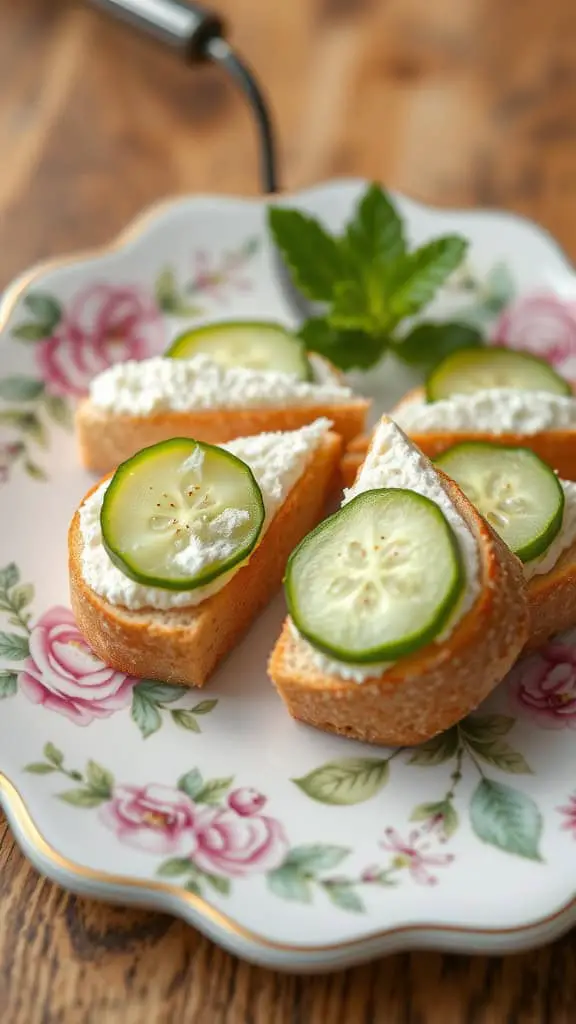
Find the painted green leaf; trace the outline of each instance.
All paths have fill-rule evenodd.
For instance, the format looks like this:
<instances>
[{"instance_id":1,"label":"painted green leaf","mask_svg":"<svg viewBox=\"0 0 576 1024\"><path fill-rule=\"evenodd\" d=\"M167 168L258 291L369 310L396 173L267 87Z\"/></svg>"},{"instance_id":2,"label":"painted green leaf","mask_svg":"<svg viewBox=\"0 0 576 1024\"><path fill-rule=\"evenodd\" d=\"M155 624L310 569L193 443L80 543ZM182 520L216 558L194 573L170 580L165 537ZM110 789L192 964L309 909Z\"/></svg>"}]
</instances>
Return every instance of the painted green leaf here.
<instances>
[{"instance_id":1,"label":"painted green leaf","mask_svg":"<svg viewBox=\"0 0 576 1024\"><path fill-rule=\"evenodd\" d=\"M88 789L78 789L72 790L59 794L59 799L75 807L87 809L94 808L99 806L106 801L107 797Z\"/></svg>"},{"instance_id":2,"label":"painted green leaf","mask_svg":"<svg viewBox=\"0 0 576 1024\"><path fill-rule=\"evenodd\" d=\"M498 739L484 744L479 743L471 744L477 756L487 763L505 772L513 774L532 774L532 770L521 753L513 749L505 740Z\"/></svg>"},{"instance_id":3,"label":"painted green leaf","mask_svg":"<svg viewBox=\"0 0 576 1024\"><path fill-rule=\"evenodd\" d=\"M460 729L472 743L476 742L485 743L495 738L506 735L512 728L515 722L513 717L497 714L488 714L484 715L472 715L462 721L459 727Z\"/></svg>"},{"instance_id":4,"label":"painted green leaf","mask_svg":"<svg viewBox=\"0 0 576 1024\"><path fill-rule=\"evenodd\" d=\"M96 793L107 798L111 796L114 783L114 775L93 760L89 760L86 769L86 777L89 787Z\"/></svg>"},{"instance_id":5,"label":"painted green leaf","mask_svg":"<svg viewBox=\"0 0 576 1024\"><path fill-rule=\"evenodd\" d=\"M312 891L311 884L295 865L284 865L267 874L267 883L270 890L277 896L283 899L305 903L310 903L312 899Z\"/></svg>"},{"instance_id":6,"label":"painted green leaf","mask_svg":"<svg viewBox=\"0 0 576 1024\"><path fill-rule=\"evenodd\" d=\"M26 295L23 300L23 304L28 308L36 320L41 321L44 327L47 336L49 336L60 321L62 314L62 308L59 302L55 299L50 294L42 292L31 292Z\"/></svg>"},{"instance_id":7,"label":"painted green leaf","mask_svg":"<svg viewBox=\"0 0 576 1024\"><path fill-rule=\"evenodd\" d=\"M49 742L44 745L43 753L46 760L57 767L61 767L64 762L64 755L53 743Z\"/></svg>"},{"instance_id":8,"label":"painted green leaf","mask_svg":"<svg viewBox=\"0 0 576 1024\"><path fill-rule=\"evenodd\" d=\"M20 576L19 571L15 563L10 563L0 570L0 591L7 591L19 582Z\"/></svg>"},{"instance_id":9,"label":"painted green leaf","mask_svg":"<svg viewBox=\"0 0 576 1024\"><path fill-rule=\"evenodd\" d=\"M367 757L365 758L345 758L332 762L328 762L301 778L292 780L306 795L322 803L334 805L354 805L369 799L382 789L388 780L389 768L387 759Z\"/></svg>"},{"instance_id":10,"label":"painted green leaf","mask_svg":"<svg viewBox=\"0 0 576 1024\"><path fill-rule=\"evenodd\" d=\"M182 776L178 781L178 788L194 800L202 789L204 784L202 775L198 768L195 768Z\"/></svg>"},{"instance_id":11,"label":"painted green leaf","mask_svg":"<svg viewBox=\"0 0 576 1024\"><path fill-rule=\"evenodd\" d=\"M18 677L17 673L9 670L0 670L0 700L13 696L17 693L18 685Z\"/></svg>"},{"instance_id":12,"label":"painted green leaf","mask_svg":"<svg viewBox=\"0 0 576 1024\"><path fill-rule=\"evenodd\" d=\"M31 377L19 376L13 376L0 379L0 398L9 401L30 401L35 399L44 391L44 385L43 381Z\"/></svg>"},{"instance_id":13,"label":"painted green leaf","mask_svg":"<svg viewBox=\"0 0 576 1024\"><path fill-rule=\"evenodd\" d=\"M194 706L191 710L193 714L197 715L208 714L216 707L218 703L218 699L212 699L208 700L204 700Z\"/></svg>"},{"instance_id":14,"label":"painted green leaf","mask_svg":"<svg viewBox=\"0 0 576 1024\"><path fill-rule=\"evenodd\" d=\"M442 827L445 835L449 839L456 831L459 824L459 818L458 814L450 800L443 800L441 801L425 803L418 805L414 808L410 818L411 821L424 821L441 816L442 820Z\"/></svg>"},{"instance_id":15,"label":"painted green leaf","mask_svg":"<svg viewBox=\"0 0 576 1024\"><path fill-rule=\"evenodd\" d=\"M173 702L185 696L186 692L183 687L149 680L142 680L135 686L134 691L148 701L154 704L164 704Z\"/></svg>"},{"instance_id":16,"label":"painted green leaf","mask_svg":"<svg viewBox=\"0 0 576 1024\"><path fill-rule=\"evenodd\" d=\"M14 425L26 435L33 439L40 447L47 448L47 435L44 426L35 412L30 412L22 413L18 412L10 417ZM7 419L12 410L0 414L0 419L8 420Z\"/></svg>"},{"instance_id":17,"label":"painted green leaf","mask_svg":"<svg viewBox=\"0 0 576 1024\"><path fill-rule=\"evenodd\" d=\"M442 764L450 760L457 754L459 746L458 728L454 727L415 748L408 761L409 764L420 766L433 766Z\"/></svg>"},{"instance_id":18,"label":"painted green leaf","mask_svg":"<svg viewBox=\"0 0 576 1024\"><path fill-rule=\"evenodd\" d=\"M170 712L173 721L179 726L192 732L200 733L201 729L192 712L186 709L177 709Z\"/></svg>"},{"instance_id":19,"label":"painted green leaf","mask_svg":"<svg viewBox=\"0 0 576 1024\"><path fill-rule=\"evenodd\" d=\"M24 463L24 469L29 476L40 481L45 481L49 478L43 469L35 463L28 459Z\"/></svg>"},{"instance_id":20,"label":"painted green leaf","mask_svg":"<svg viewBox=\"0 0 576 1024\"><path fill-rule=\"evenodd\" d=\"M324 890L333 904L342 909L350 912L361 913L365 912L365 907L363 902L360 897L351 884L343 883L336 883L324 882L323 885Z\"/></svg>"},{"instance_id":21,"label":"painted green leaf","mask_svg":"<svg viewBox=\"0 0 576 1024\"><path fill-rule=\"evenodd\" d=\"M140 730L142 735L145 739L149 737L159 730L161 726L161 717L155 705L138 692L138 687L134 687L132 699L131 717Z\"/></svg>"},{"instance_id":22,"label":"painted green leaf","mask_svg":"<svg viewBox=\"0 0 576 1024\"><path fill-rule=\"evenodd\" d=\"M187 880L184 886L185 891L197 896L201 896L202 894L200 886L195 879L192 878Z\"/></svg>"},{"instance_id":23,"label":"painted green leaf","mask_svg":"<svg viewBox=\"0 0 576 1024\"><path fill-rule=\"evenodd\" d=\"M0 656L10 660L19 661L25 659L29 654L29 642L27 637L12 633L0 632Z\"/></svg>"},{"instance_id":24,"label":"painted green leaf","mask_svg":"<svg viewBox=\"0 0 576 1024\"><path fill-rule=\"evenodd\" d=\"M174 878L191 872L193 866L190 859L177 857L164 861L157 870L157 875L166 878Z\"/></svg>"},{"instance_id":25,"label":"painted green leaf","mask_svg":"<svg viewBox=\"0 0 576 1024\"><path fill-rule=\"evenodd\" d=\"M492 316L496 316L513 300L516 290L515 281L508 267L502 263L497 263L487 274L483 284L483 294L482 303L487 312Z\"/></svg>"},{"instance_id":26,"label":"painted green leaf","mask_svg":"<svg viewBox=\"0 0 576 1024\"><path fill-rule=\"evenodd\" d=\"M36 763L32 763L25 766L24 771L32 774L41 775L45 775L56 772L57 770L53 765L42 762L38 762Z\"/></svg>"},{"instance_id":27,"label":"painted green leaf","mask_svg":"<svg viewBox=\"0 0 576 1024\"><path fill-rule=\"evenodd\" d=\"M534 860L541 860L539 845L543 826L542 817L535 802L530 796L507 785L484 778L479 783L473 795L470 806L470 819L473 830L481 840L504 851Z\"/></svg>"},{"instance_id":28,"label":"painted green leaf","mask_svg":"<svg viewBox=\"0 0 576 1024\"><path fill-rule=\"evenodd\" d=\"M17 584L12 590L10 594L10 600L13 608L16 612L20 612L25 607L30 604L34 597L34 588L32 584Z\"/></svg>"},{"instance_id":29,"label":"painted green leaf","mask_svg":"<svg viewBox=\"0 0 576 1024\"><path fill-rule=\"evenodd\" d=\"M44 405L51 419L58 425L68 429L72 426L73 418L69 402L63 397L58 395L54 395L47 393L44 398Z\"/></svg>"},{"instance_id":30,"label":"painted green leaf","mask_svg":"<svg viewBox=\"0 0 576 1024\"><path fill-rule=\"evenodd\" d=\"M196 802L216 805L221 802L234 780L234 775L229 777L217 778L212 779L205 783L201 790L196 795Z\"/></svg>"},{"instance_id":31,"label":"painted green leaf","mask_svg":"<svg viewBox=\"0 0 576 1024\"><path fill-rule=\"evenodd\" d=\"M319 871L333 869L351 852L350 848L333 845L315 844L306 844L292 848L283 863L296 866L305 873L315 874Z\"/></svg>"},{"instance_id":32,"label":"painted green leaf","mask_svg":"<svg viewBox=\"0 0 576 1024\"><path fill-rule=\"evenodd\" d=\"M36 322L25 322L11 329L11 335L21 341L37 342L49 336L44 325Z\"/></svg>"},{"instance_id":33,"label":"painted green leaf","mask_svg":"<svg viewBox=\"0 0 576 1024\"><path fill-rule=\"evenodd\" d=\"M223 895L229 895L231 887L230 879L219 875L211 874L204 872L202 872L201 876L214 890Z\"/></svg>"}]
</instances>

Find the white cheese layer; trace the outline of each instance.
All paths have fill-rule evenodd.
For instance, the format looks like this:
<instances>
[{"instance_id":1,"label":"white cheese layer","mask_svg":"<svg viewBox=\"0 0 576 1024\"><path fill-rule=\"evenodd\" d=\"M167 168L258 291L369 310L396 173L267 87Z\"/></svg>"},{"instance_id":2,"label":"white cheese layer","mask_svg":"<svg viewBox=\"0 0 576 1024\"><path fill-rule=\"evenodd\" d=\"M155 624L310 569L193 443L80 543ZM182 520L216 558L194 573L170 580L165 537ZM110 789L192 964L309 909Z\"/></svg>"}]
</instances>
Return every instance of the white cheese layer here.
<instances>
[{"instance_id":1,"label":"white cheese layer","mask_svg":"<svg viewBox=\"0 0 576 1024\"><path fill-rule=\"evenodd\" d=\"M380 422L376 430L371 449L353 486L345 492L342 506L360 493L378 488L392 487L409 489L435 502L444 514L455 535L462 556L466 579L463 596L438 640L442 640L449 636L463 616L470 610L480 591L479 570L479 555L476 539L454 506L428 459L410 442L391 420ZM378 676L394 663L362 664L347 664L327 657L313 647L300 635L292 623L292 631L306 647L308 656L314 665L323 673L339 676L343 679L360 683L371 677ZM432 550L429 557L435 557Z\"/></svg>"},{"instance_id":2,"label":"white cheese layer","mask_svg":"<svg viewBox=\"0 0 576 1024\"><path fill-rule=\"evenodd\" d=\"M354 396L352 390L343 384L323 360L313 360L315 381L301 381L289 374L238 367L224 368L202 353L189 360L156 357L139 361L129 361L113 365L95 377L90 384L90 397L93 404L103 411L138 416L143 416L162 411L178 411L261 408L273 408L297 405L333 404L347 402Z\"/></svg>"},{"instance_id":3,"label":"white cheese layer","mask_svg":"<svg viewBox=\"0 0 576 1024\"><path fill-rule=\"evenodd\" d=\"M549 430L576 429L576 399L542 391L525 391L508 388L496 388L467 394L454 395L447 399L428 403L419 395L402 403L392 414L395 422L409 434L427 433L438 431L463 432L485 432L495 434L512 433L529 435Z\"/></svg>"},{"instance_id":4,"label":"white cheese layer","mask_svg":"<svg viewBox=\"0 0 576 1024\"><path fill-rule=\"evenodd\" d=\"M561 480L560 482L564 490L565 500L563 520L561 529L547 550L537 558L523 565L525 578L529 580L536 575L543 575L549 573L554 568L564 551L576 541L576 483L569 481Z\"/></svg>"},{"instance_id":5,"label":"white cheese layer","mask_svg":"<svg viewBox=\"0 0 576 1024\"><path fill-rule=\"evenodd\" d=\"M84 580L91 589L112 604L134 610L149 608L164 610L197 605L224 587L239 567L204 586L191 591L172 591L143 585L131 579L112 563L103 545L100 518L102 503L109 482L105 481L80 507L80 527L83 544L81 567ZM328 419L320 419L296 431L267 433L244 438L238 438L221 446L237 456L251 468L260 487L265 507L265 519L261 539L279 508L303 473L330 426Z\"/></svg>"}]
</instances>

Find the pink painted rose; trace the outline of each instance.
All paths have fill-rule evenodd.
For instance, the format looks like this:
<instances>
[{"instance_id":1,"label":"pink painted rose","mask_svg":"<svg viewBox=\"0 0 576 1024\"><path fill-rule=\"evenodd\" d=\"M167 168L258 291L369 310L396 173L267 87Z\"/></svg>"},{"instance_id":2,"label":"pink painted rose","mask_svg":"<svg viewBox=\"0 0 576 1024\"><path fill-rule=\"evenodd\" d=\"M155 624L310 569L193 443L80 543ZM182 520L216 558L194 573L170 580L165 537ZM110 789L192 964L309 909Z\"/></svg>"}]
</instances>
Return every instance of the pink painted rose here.
<instances>
[{"instance_id":1,"label":"pink painted rose","mask_svg":"<svg viewBox=\"0 0 576 1024\"><path fill-rule=\"evenodd\" d=\"M571 832L576 840L576 795L569 796L569 801L567 805L558 807L557 810L563 815L565 820L562 824L562 829Z\"/></svg>"},{"instance_id":2,"label":"pink painted rose","mask_svg":"<svg viewBox=\"0 0 576 1024\"><path fill-rule=\"evenodd\" d=\"M105 718L130 704L132 688L138 680L110 668L91 651L79 631L71 612L64 607L55 607L43 615L33 627L30 637L30 652L19 674L19 689L33 702L64 715L76 724L86 726L96 718Z\"/></svg>"},{"instance_id":3,"label":"pink painted rose","mask_svg":"<svg viewBox=\"0 0 576 1024\"><path fill-rule=\"evenodd\" d=\"M270 871L278 867L284 859L289 847L283 827L278 821L270 817L256 814L238 814L231 806L220 808L197 808L195 827L197 846L193 858L194 862L201 870L226 876L241 876L253 873Z\"/></svg>"},{"instance_id":4,"label":"pink painted rose","mask_svg":"<svg viewBox=\"0 0 576 1024\"><path fill-rule=\"evenodd\" d=\"M258 813L264 806L266 802L265 796L249 786L232 791L228 798L228 805L241 816L250 816Z\"/></svg>"},{"instance_id":5,"label":"pink painted rose","mask_svg":"<svg viewBox=\"0 0 576 1024\"><path fill-rule=\"evenodd\" d=\"M161 352L165 342L162 318L153 300L137 288L102 284L89 287L80 292L64 312L52 335L37 346L36 353L42 376L53 394L79 396L85 393L91 378L112 364L129 359L139 359Z\"/></svg>"},{"instance_id":6,"label":"pink painted rose","mask_svg":"<svg viewBox=\"0 0 576 1024\"><path fill-rule=\"evenodd\" d=\"M521 660L513 669L509 677L509 693L514 704L524 712L529 714L541 727L551 729L576 728L576 649L565 642L553 641L537 652Z\"/></svg>"},{"instance_id":7,"label":"pink painted rose","mask_svg":"<svg viewBox=\"0 0 576 1024\"><path fill-rule=\"evenodd\" d=\"M157 784L150 784L142 787L130 786L119 786L115 788L112 800L100 808L100 820L111 829L122 842L135 848L157 855L182 856L193 856L197 843L195 828L196 809L189 797L180 790Z\"/></svg>"},{"instance_id":8,"label":"pink painted rose","mask_svg":"<svg viewBox=\"0 0 576 1024\"><path fill-rule=\"evenodd\" d=\"M576 299L568 301L555 294L537 293L519 299L504 311L495 326L491 340L495 344L526 351L544 358L568 378L576 379Z\"/></svg>"}]
</instances>

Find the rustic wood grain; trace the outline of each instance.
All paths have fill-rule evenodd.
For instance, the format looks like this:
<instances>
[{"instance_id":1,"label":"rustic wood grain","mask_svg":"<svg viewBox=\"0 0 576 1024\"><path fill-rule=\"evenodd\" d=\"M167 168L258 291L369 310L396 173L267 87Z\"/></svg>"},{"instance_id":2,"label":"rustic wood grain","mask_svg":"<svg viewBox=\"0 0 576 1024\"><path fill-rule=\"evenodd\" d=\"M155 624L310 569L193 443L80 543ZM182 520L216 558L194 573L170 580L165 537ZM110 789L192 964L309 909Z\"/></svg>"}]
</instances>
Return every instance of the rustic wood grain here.
<instances>
[{"instance_id":1,"label":"rustic wood grain","mask_svg":"<svg viewBox=\"0 0 576 1024\"><path fill-rule=\"evenodd\" d=\"M437 204L503 206L540 220L572 255L576 255L576 6L573 0L281 0L224 0L214 5L231 19L233 39L266 83L280 132L284 187L292 188L332 175L359 174L374 177ZM181 923L159 915L108 908L67 895L36 875L15 848L5 825L0 822L0 1019L8 1024L133 1024L182 1021L203 1024L374 1024L570 1024L576 1015L576 934L540 952L505 959L403 955L330 977L292 978L240 964ZM147 204L166 194L205 190L245 194L257 192L257 161L251 122L242 101L215 70L182 68L167 54L71 0L0 0L0 288L31 261L107 241Z\"/></svg>"}]
</instances>

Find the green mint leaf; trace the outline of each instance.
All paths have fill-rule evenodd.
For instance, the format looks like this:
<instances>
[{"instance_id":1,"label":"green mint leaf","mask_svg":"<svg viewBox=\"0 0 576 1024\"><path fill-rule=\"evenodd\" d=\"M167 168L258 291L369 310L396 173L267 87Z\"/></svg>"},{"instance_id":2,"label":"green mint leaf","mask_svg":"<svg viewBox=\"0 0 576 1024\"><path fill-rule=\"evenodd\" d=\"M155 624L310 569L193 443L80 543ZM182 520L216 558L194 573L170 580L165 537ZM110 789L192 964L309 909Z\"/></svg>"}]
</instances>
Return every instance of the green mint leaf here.
<instances>
[{"instance_id":1,"label":"green mint leaf","mask_svg":"<svg viewBox=\"0 0 576 1024\"><path fill-rule=\"evenodd\" d=\"M54 299L51 295L41 292L31 292L24 297L23 303L32 314L37 321L40 321L45 332L45 336L49 336L60 321L62 314L62 308L58 301Z\"/></svg>"},{"instance_id":2,"label":"green mint leaf","mask_svg":"<svg viewBox=\"0 0 576 1024\"><path fill-rule=\"evenodd\" d=\"M43 391L45 386L42 381L31 377L21 376L13 376L0 379L0 398L5 400L14 401L31 401L37 398Z\"/></svg>"},{"instance_id":3,"label":"green mint leaf","mask_svg":"<svg viewBox=\"0 0 576 1024\"><path fill-rule=\"evenodd\" d=\"M446 236L427 243L416 250L399 258L390 270L387 281L382 283L388 296L388 305L396 323L408 316L416 314L433 299L437 291L464 258L468 243L459 236Z\"/></svg>"},{"instance_id":4,"label":"green mint leaf","mask_svg":"<svg viewBox=\"0 0 576 1024\"><path fill-rule=\"evenodd\" d=\"M324 318L311 318L305 322L298 333L309 350L324 356L340 369L345 371L353 369L368 369L379 361L387 350L387 339L373 337L361 330L339 330L334 327Z\"/></svg>"},{"instance_id":5,"label":"green mint leaf","mask_svg":"<svg viewBox=\"0 0 576 1024\"><path fill-rule=\"evenodd\" d=\"M374 310L371 306L365 287L365 283L357 279L353 279L336 283L334 291L333 305L327 317L329 324L339 330L359 330L370 334L378 330L380 323L384 323L386 317L383 310ZM379 296L383 296L382 290Z\"/></svg>"},{"instance_id":6,"label":"green mint leaf","mask_svg":"<svg viewBox=\"0 0 576 1024\"><path fill-rule=\"evenodd\" d=\"M453 352L459 349L479 346L483 346L483 337L479 330L469 325L458 323L439 323L425 322L417 325L404 337L394 342L393 349L396 356L408 364L417 366L427 371L432 370L436 364Z\"/></svg>"},{"instance_id":7,"label":"green mint leaf","mask_svg":"<svg viewBox=\"0 0 576 1024\"><path fill-rule=\"evenodd\" d=\"M392 261L403 255L406 250L403 222L394 205L385 191L378 184L373 183L360 199L354 217L348 225L342 244L352 261Z\"/></svg>"},{"instance_id":8,"label":"green mint leaf","mask_svg":"<svg viewBox=\"0 0 576 1024\"><path fill-rule=\"evenodd\" d=\"M289 268L295 284L309 299L329 302L332 298L335 284L345 276L345 265L342 253L336 239L329 234L315 218L296 210L271 206L268 210L268 223L275 242Z\"/></svg>"}]
</instances>

